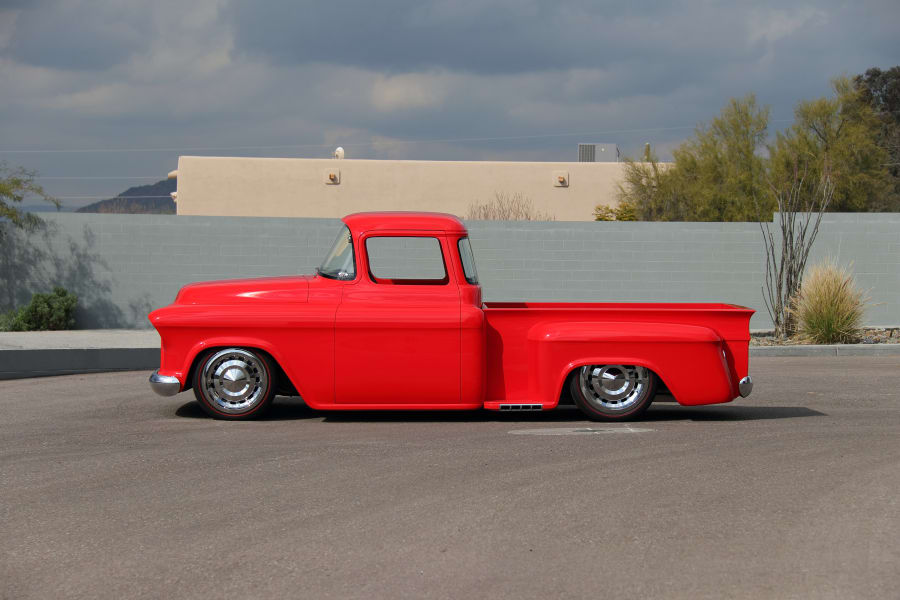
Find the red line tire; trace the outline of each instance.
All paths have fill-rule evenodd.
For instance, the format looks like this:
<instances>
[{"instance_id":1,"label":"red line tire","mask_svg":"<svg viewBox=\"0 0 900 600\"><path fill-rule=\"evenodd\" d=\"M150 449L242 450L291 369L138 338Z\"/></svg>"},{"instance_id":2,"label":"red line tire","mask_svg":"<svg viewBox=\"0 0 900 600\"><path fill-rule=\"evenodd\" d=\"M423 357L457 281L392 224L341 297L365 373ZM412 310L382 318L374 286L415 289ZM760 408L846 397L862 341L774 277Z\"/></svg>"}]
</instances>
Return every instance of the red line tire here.
<instances>
[{"instance_id":1,"label":"red line tire","mask_svg":"<svg viewBox=\"0 0 900 600\"><path fill-rule=\"evenodd\" d=\"M227 420L244 420L260 417L269 407L274 397L277 386L277 372L271 359L265 354L254 349L233 347L208 350L199 359L193 377L192 385L196 399L204 411L213 418Z\"/></svg>"},{"instance_id":2,"label":"red line tire","mask_svg":"<svg viewBox=\"0 0 900 600\"><path fill-rule=\"evenodd\" d=\"M658 378L653 372L644 367L633 365L588 365L576 369L570 383L570 390L576 405L589 419L597 421L626 421L638 418L645 412L652 402L658 387Z\"/></svg>"}]
</instances>

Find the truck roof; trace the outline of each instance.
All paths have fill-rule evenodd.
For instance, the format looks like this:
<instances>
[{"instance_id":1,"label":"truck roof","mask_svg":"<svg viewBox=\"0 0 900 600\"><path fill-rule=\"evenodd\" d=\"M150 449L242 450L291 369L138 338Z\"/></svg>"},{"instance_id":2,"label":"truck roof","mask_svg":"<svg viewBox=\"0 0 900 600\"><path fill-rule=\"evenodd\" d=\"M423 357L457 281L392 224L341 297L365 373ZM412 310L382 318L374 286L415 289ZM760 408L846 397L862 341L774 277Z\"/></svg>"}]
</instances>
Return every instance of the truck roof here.
<instances>
[{"instance_id":1,"label":"truck roof","mask_svg":"<svg viewBox=\"0 0 900 600\"><path fill-rule=\"evenodd\" d=\"M345 217L341 220L353 231L393 230L437 230L455 233L467 233L466 228L459 218L451 214L428 212L400 211L382 211L380 212L367 212L355 213Z\"/></svg>"}]
</instances>

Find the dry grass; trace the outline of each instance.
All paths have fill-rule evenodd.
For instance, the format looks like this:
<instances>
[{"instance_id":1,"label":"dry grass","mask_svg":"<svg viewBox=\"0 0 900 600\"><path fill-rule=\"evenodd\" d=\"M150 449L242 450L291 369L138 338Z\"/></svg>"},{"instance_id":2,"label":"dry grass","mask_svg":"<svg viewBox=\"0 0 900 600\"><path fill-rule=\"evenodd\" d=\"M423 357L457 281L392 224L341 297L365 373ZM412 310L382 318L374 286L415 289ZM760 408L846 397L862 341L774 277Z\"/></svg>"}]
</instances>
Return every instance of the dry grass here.
<instances>
[{"instance_id":1,"label":"dry grass","mask_svg":"<svg viewBox=\"0 0 900 600\"><path fill-rule=\"evenodd\" d=\"M797 336L806 341L822 344L841 343L850 343L858 340L867 301L862 291L857 287L852 274L849 270L837 265L833 260L827 260L810 269L804 278L799 292L792 299L790 311L797 321Z\"/></svg>"},{"instance_id":2,"label":"dry grass","mask_svg":"<svg viewBox=\"0 0 900 600\"><path fill-rule=\"evenodd\" d=\"M482 203L477 201L470 204L466 217L469 220L514 220L537 221L554 221L555 217L551 212L543 213L536 210L532 201L524 193L509 194L505 192L497 192L493 200Z\"/></svg>"}]
</instances>

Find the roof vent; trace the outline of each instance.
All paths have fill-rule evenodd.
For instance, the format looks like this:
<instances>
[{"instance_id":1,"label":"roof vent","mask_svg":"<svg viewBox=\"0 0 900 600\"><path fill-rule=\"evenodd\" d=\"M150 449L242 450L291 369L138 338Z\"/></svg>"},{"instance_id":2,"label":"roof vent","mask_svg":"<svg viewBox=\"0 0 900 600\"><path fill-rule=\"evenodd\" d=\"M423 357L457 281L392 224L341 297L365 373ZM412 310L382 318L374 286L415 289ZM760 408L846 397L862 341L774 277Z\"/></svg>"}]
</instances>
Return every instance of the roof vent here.
<instances>
[{"instance_id":1,"label":"roof vent","mask_svg":"<svg viewBox=\"0 0 900 600\"><path fill-rule=\"evenodd\" d=\"M580 143L578 146L578 162L620 162L620 153L616 144L602 143Z\"/></svg>"}]
</instances>

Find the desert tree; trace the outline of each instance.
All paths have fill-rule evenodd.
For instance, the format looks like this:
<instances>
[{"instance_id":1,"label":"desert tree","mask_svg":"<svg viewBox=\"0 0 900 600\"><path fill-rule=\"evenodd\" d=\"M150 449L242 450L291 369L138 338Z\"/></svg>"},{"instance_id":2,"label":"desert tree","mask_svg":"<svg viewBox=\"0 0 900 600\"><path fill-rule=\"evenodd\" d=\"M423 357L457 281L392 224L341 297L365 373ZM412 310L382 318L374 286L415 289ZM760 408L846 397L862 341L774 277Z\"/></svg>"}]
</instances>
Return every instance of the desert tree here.
<instances>
[{"instance_id":1,"label":"desert tree","mask_svg":"<svg viewBox=\"0 0 900 600\"><path fill-rule=\"evenodd\" d=\"M660 163L656 155L647 150L642 161L626 158L623 165L622 181L617 183L617 207L609 210L601 205L597 207L594 214L596 220L686 221L687 213L683 195L679 193L677 176L671 169L670 165Z\"/></svg>"},{"instance_id":2,"label":"desert tree","mask_svg":"<svg viewBox=\"0 0 900 600\"><path fill-rule=\"evenodd\" d=\"M36 173L21 167L11 167L0 161L0 284L0 307L11 308L15 302L15 286L12 282L20 280L27 275L21 271L19 258L21 253L30 251L28 244L17 244L14 230L21 230L29 234L43 226L44 222L36 215L21 208L21 203L27 199L35 199L47 202L59 208L60 202L45 192L41 186L36 183Z\"/></svg>"},{"instance_id":3,"label":"desert tree","mask_svg":"<svg viewBox=\"0 0 900 600\"><path fill-rule=\"evenodd\" d=\"M660 164L655 156L647 150L643 161L625 160L622 184L618 188L618 202L633 205L638 220L687 221L756 221L757 205L767 202L770 197L767 191L767 159L762 155L768 130L769 108L758 104L753 93L744 97L731 99L718 115L708 123L699 125L692 136L673 151L674 163Z\"/></svg>"},{"instance_id":4,"label":"desert tree","mask_svg":"<svg viewBox=\"0 0 900 600\"><path fill-rule=\"evenodd\" d=\"M36 181L36 172L20 167L12 167L0 161L0 218L9 222L16 228L29 230L41 224L41 219L32 213L22 210L19 205L28 197L49 203L59 208L60 202L45 192L43 188ZM0 229L0 236L2 236L2 229Z\"/></svg>"},{"instance_id":5,"label":"desert tree","mask_svg":"<svg viewBox=\"0 0 900 600\"><path fill-rule=\"evenodd\" d=\"M827 176L810 179L809 167L797 160L791 178L771 183L771 193L776 205L775 219L762 204L758 203L758 222L762 233L766 255L766 263L763 296L768 313L773 323L776 337L783 339L792 336L796 329L794 315L791 310L791 302L800 289L809 253L817 236L822 219L833 199L834 185Z\"/></svg>"},{"instance_id":6,"label":"desert tree","mask_svg":"<svg viewBox=\"0 0 900 600\"><path fill-rule=\"evenodd\" d=\"M795 109L795 119L793 125L783 132L779 132L769 150L771 164L770 179L777 181L792 181L798 160L806 164L807 181L828 180L832 185L833 198L828 210L843 212L885 210L884 202L890 191L891 182L887 166L889 155L878 143L881 124L871 105L865 101L863 92L846 77L833 79L831 96L799 102ZM803 192L814 196L820 192L811 186Z\"/></svg>"},{"instance_id":7,"label":"desert tree","mask_svg":"<svg viewBox=\"0 0 900 600\"><path fill-rule=\"evenodd\" d=\"M900 211L900 66L895 66L889 69L870 68L864 74L853 77L853 86L859 92L861 100L873 110L880 124L876 142L886 153L888 157L886 165L891 182L891 190L875 207L877 210Z\"/></svg>"}]
</instances>

